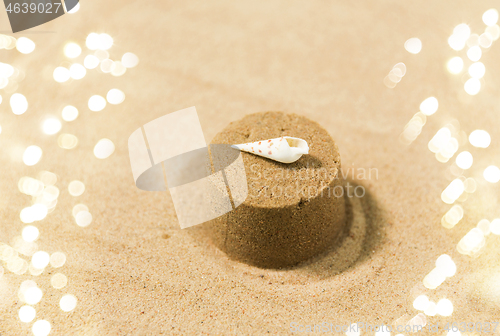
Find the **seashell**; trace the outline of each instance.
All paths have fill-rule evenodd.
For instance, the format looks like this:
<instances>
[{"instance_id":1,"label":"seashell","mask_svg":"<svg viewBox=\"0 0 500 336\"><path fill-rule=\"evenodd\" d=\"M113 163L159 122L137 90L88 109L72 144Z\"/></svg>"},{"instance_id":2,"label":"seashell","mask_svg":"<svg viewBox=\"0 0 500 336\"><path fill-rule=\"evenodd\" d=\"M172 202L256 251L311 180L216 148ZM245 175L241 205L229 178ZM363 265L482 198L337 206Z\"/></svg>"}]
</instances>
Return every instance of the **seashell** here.
<instances>
[{"instance_id":1,"label":"seashell","mask_svg":"<svg viewBox=\"0 0 500 336\"><path fill-rule=\"evenodd\" d=\"M263 140L250 143L240 144L230 146L233 148L284 163L291 163L297 161L304 154L308 154L309 150L309 146L305 140L298 138L286 136L278 138Z\"/></svg>"}]
</instances>

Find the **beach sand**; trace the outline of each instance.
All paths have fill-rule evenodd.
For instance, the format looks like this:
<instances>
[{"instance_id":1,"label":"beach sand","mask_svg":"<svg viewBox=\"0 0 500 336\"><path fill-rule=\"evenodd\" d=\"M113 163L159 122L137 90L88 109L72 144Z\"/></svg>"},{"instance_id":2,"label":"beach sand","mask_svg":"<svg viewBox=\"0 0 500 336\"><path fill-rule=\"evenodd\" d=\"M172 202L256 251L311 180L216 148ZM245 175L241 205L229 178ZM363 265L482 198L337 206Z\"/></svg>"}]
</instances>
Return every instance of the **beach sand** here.
<instances>
[{"instance_id":1,"label":"beach sand","mask_svg":"<svg viewBox=\"0 0 500 336\"><path fill-rule=\"evenodd\" d=\"M49 252L63 251L68 262L59 269L48 267L40 276L16 275L6 270L0 281L0 334L5 335L30 335L32 323L21 323L17 314L22 304L16 294L22 281L33 278L45 294L35 307L38 319L45 319L53 325L51 335L292 335L291 324L309 325L325 322L337 325L359 322L381 325L403 324L419 312L411 306L415 297L425 293L434 302L447 297L455 305L452 317L427 316L427 324L500 320L500 301L493 288L499 282L498 236L488 236L484 253L475 259L456 252L457 242L483 218L498 218L498 186L486 183L481 172L490 164L499 165L497 129L500 125L498 41L481 58L487 69L481 92L475 97L464 93L464 75L452 75L445 70L448 58L466 53L452 51L446 42L457 23L468 22L473 32L483 32L482 12L499 4L495 1L403 1L311 2L264 1L242 2L224 1L171 3L162 1L83 2L79 13L66 15L24 34L37 44L34 53L25 56L14 50L1 50L2 60L26 71L16 91L24 94L30 103L28 111L19 117L10 112L7 92L0 90L3 101L0 105L0 164L2 168L0 183L0 241L7 243L21 234L20 210L30 205L32 198L17 191L18 179L46 170L57 174L60 194L56 208L43 221L34 223L39 229L38 249ZM349 202L353 209L351 232L338 249L290 270L265 270L232 261L214 247L198 229L180 230L169 192L144 192L135 187L128 158L127 139L134 130L157 117L191 106L196 106L207 143L231 122L258 111L281 111L301 115L319 123L332 137L339 148L347 181L365 188L366 194ZM451 206L441 202L440 195L454 177L447 173L452 161L440 164L426 146L438 130L455 119L465 133L484 128L493 136L488 149L479 150L462 145L474 154L475 164L465 175L477 179L478 188L463 204L465 216L453 230L441 227L441 218ZM78 62L88 53L84 40L90 32L106 32L115 39L109 57L117 61L126 51L138 54L141 63L119 78L90 69L84 79L60 85L51 78L55 67L73 62L64 57L63 48L67 41L78 42L84 50ZM77 135L79 142L76 149L66 151L57 146L57 135L44 135L40 124L48 114L60 116L61 108L70 103L81 111L77 120L64 124L61 132ZM397 140L425 97L438 97L439 112L429 117L418 138L408 147ZM441 254L448 253L457 264L457 273L434 290L424 288L422 281ZM101 112L90 112L87 105L90 95L105 95L112 88L119 88L127 95L122 105L109 105ZM71 212L75 204L86 203L94 219L85 229L76 225ZM397 62L404 62L408 71L394 89L387 88L382 81ZM92 154L95 145L102 137L112 140L117 148L112 156L101 161ZM22 151L31 144L43 148L43 157L37 165L28 167L22 163ZM68 292L79 298L76 308L67 314L59 308L60 297ZM423 41L422 51L415 56L404 49L404 41L415 36ZM67 187L71 180L81 180L87 188L82 196L70 197ZM69 277L64 289L52 289L49 278L57 271ZM5 12L0 11L0 30L9 31Z\"/></svg>"}]
</instances>

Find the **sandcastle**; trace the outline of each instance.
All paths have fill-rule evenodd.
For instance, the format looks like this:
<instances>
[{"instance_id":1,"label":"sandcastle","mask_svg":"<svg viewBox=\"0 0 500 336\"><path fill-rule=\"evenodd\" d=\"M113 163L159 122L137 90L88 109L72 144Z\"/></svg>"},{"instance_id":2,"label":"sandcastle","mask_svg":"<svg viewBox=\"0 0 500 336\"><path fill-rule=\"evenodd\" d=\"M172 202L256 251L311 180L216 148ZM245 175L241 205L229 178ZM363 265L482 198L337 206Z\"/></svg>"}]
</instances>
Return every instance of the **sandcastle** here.
<instances>
[{"instance_id":1,"label":"sandcastle","mask_svg":"<svg viewBox=\"0 0 500 336\"><path fill-rule=\"evenodd\" d=\"M314 256L330 248L342 235L346 224L346 210L339 150L329 134L315 122L301 116L279 112L265 112L252 114L230 124L213 139L212 144L243 144L261 140L279 138L287 136L303 139L309 144L309 152L293 163L282 163L263 157L244 152L243 157L248 188L248 195L245 201L235 209L207 223L208 231L212 242L231 258L252 265L265 268L279 268L293 266Z\"/></svg>"}]
</instances>

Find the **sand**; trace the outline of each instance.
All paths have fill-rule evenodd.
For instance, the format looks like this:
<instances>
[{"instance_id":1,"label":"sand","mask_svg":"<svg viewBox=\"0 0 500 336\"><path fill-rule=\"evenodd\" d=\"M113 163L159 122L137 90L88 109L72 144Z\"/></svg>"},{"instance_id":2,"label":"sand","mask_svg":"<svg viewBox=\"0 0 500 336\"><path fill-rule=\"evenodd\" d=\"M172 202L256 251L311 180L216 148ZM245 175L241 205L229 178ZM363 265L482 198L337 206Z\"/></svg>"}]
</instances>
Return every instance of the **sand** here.
<instances>
[{"instance_id":1,"label":"sand","mask_svg":"<svg viewBox=\"0 0 500 336\"><path fill-rule=\"evenodd\" d=\"M211 221L206 226L214 244L232 258L258 267L279 268L295 265L334 246L336 241L340 241L346 227L346 211L344 197L344 181L340 172L341 168L340 154L336 145L327 132L316 123L304 117L276 112L250 114L242 119L229 125L212 139L213 144L239 144L290 136L304 139L310 147L309 154L290 164L281 163L249 153L242 152L248 192L246 200L233 211Z\"/></svg>"},{"instance_id":2,"label":"sand","mask_svg":"<svg viewBox=\"0 0 500 336\"><path fill-rule=\"evenodd\" d=\"M452 231L440 225L441 218L449 208L439 197L452 178L446 173L451 163L439 163L426 145L439 129L455 118L467 135L474 129L487 129L493 137L492 145L484 151L462 146L474 153L476 163L466 174L482 181L482 169L496 161L500 149L496 131L500 126L498 41L481 58L487 70L481 92L474 97L464 94L462 76L447 73L446 62L450 57L466 54L452 51L446 42L455 25L467 21L475 33L484 31L481 15L487 9L498 5L498 1L427 1L411 3L398 1L318 2L261 1L247 2L222 1L204 2L101 2L86 0L77 14L59 18L26 35L38 45L31 55L23 55L14 50L1 50L3 61L24 69L25 77L16 90L25 94L31 107L24 115L16 116L9 110L9 94L1 89L0 120L0 166L0 240L7 243L20 234L23 226L18 217L21 209L31 204L31 198L16 190L21 176L36 176L41 169L58 173L61 193L55 210L40 224L39 248L47 252L64 251L68 262L59 269L49 268L37 277L26 274L19 277L7 271L0 281L0 331L2 335L29 335L32 324L19 322L17 290L22 281L33 278L45 293L36 307L38 319L50 320L53 335L288 335L292 321L305 325L326 321L337 325L358 321L381 324L409 319L419 313L411 305L417 295L426 294L435 302L447 296L456 307L452 317L428 317L428 323L455 321L499 321L499 300L492 295L491 276L498 272L498 236L488 236L486 252L476 259L458 254L455 244L481 219L498 217L498 187L481 182L464 204L465 217ZM365 215L366 223L355 226L355 210L350 238L345 238L346 248L286 271L264 270L233 261L207 242L205 237L179 229L169 192L145 192L135 188L128 158L127 139L133 131L156 117L195 105L208 143L231 122L257 111L281 111L301 115L319 123L334 139L342 156L342 167L357 174L346 179L366 188L366 195L349 203ZM84 79L60 85L51 78L54 68L69 60L62 55L65 42L74 41L84 47L86 36L92 31L109 33L116 41L110 52L113 61L129 50L139 55L140 64L120 78L90 70ZM57 147L57 136L43 135L40 122L49 114L58 115L65 104L73 104L81 111L78 120L63 124L62 132L77 135L80 144L72 151ZM420 135L409 147L398 142L399 135L426 97L437 96L440 110L428 119ZM442 253L448 253L457 264L457 273L435 290L424 289L422 281ZM89 112L86 101L94 94L104 95L114 87L127 93L122 105L109 105L100 113ZM86 203L94 221L86 228L77 227L71 213L74 204ZM397 62L405 62L408 71L394 89L387 88L382 81ZM41 162L31 168L24 165L20 158L25 147L36 144L44 150ZM113 156L98 161L92 153L96 142L107 137L117 145ZM78 298L76 310L65 314L58 306L61 297L70 292ZM407 53L402 44L414 35L423 40L423 50L417 55ZM66 189L71 180L81 180L87 186L84 195L72 198ZM68 275L67 287L57 290L50 286L50 277L57 271ZM358 169L377 168L378 174L358 176ZM0 30L8 31L5 12L0 10Z\"/></svg>"}]
</instances>

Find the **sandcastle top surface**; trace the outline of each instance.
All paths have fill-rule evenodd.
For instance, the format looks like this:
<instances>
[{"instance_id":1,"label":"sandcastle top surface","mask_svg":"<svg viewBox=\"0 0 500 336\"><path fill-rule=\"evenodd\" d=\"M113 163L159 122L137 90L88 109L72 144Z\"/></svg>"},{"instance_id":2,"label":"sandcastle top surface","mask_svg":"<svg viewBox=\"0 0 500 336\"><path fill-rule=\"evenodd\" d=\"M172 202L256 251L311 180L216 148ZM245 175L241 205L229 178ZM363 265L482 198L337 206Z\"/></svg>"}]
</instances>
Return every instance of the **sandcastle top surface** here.
<instances>
[{"instance_id":1,"label":"sandcastle top surface","mask_svg":"<svg viewBox=\"0 0 500 336\"><path fill-rule=\"evenodd\" d=\"M243 152L243 157L249 194L244 204L251 206L268 207L290 206L319 195L330 185L333 180L340 177L340 156L337 146L326 130L317 123L305 117L294 114L286 114L282 112L262 112L248 115L240 120L231 123L213 138L212 144L237 144L288 136L302 138L309 144L309 154L302 156L298 161L288 164L278 162L249 153Z\"/></svg>"}]
</instances>

